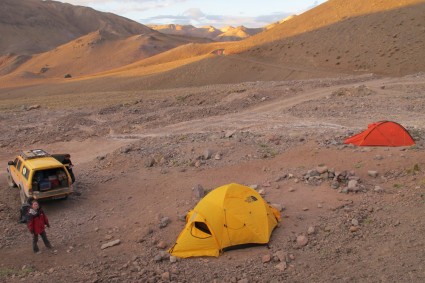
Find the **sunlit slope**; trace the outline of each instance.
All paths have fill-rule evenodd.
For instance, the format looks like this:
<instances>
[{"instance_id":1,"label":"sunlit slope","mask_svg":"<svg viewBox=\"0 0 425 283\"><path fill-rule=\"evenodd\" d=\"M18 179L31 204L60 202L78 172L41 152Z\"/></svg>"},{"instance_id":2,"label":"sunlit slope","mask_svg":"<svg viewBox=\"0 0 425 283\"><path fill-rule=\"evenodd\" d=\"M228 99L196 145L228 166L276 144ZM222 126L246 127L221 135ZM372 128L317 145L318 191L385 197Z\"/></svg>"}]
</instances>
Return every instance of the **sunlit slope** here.
<instances>
[{"instance_id":1,"label":"sunlit slope","mask_svg":"<svg viewBox=\"0 0 425 283\"><path fill-rule=\"evenodd\" d=\"M331 0L307 12L264 32L243 41L239 44L229 47L228 53L240 54L248 58L261 58L273 62L288 65L305 66L338 70L346 72L370 72L387 75L402 75L425 70L425 38L425 0L394 0L378 1L360 0L356 1L344 0Z\"/></svg>"},{"instance_id":2,"label":"sunlit slope","mask_svg":"<svg viewBox=\"0 0 425 283\"><path fill-rule=\"evenodd\" d=\"M109 33L105 31L96 31L71 42L61 46L51 51L36 55L18 68L15 71L10 77L20 78L30 77L34 79L61 78L68 74L74 77L79 77L101 72L127 65L145 58L147 58L173 48L182 44L186 44L192 40L182 37L165 35L158 32L154 32L147 34L136 35L126 38L121 38Z\"/></svg>"}]
</instances>

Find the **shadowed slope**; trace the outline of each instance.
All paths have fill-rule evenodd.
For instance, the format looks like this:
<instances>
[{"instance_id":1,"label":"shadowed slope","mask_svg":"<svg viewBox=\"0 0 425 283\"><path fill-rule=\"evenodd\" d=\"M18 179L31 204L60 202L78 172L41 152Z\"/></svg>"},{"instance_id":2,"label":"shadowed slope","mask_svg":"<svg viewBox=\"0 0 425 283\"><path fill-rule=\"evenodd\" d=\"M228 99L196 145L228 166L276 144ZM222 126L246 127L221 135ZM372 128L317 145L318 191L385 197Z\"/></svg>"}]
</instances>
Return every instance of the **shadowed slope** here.
<instances>
[{"instance_id":1,"label":"shadowed slope","mask_svg":"<svg viewBox=\"0 0 425 283\"><path fill-rule=\"evenodd\" d=\"M142 33L149 33L153 31L147 27L131 20L109 13L102 13L89 8L52 1L28 0L2 0L0 3L0 32L2 39L0 42L0 55L9 53L24 54L31 54L43 52L51 49L97 30L103 30L123 38Z\"/></svg>"}]
</instances>

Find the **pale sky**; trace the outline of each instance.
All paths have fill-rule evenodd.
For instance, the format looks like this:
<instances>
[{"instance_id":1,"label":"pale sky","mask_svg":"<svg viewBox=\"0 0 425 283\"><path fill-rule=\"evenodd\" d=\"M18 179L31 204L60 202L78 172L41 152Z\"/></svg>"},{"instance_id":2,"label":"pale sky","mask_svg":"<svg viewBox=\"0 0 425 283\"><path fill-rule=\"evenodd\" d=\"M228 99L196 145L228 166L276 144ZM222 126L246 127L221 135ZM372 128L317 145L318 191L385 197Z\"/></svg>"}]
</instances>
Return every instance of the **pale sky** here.
<instances>
[{"instance_id":1,"label":"pale sky","mask_svg":"<svg viewBox=\"0 0 425 283\"><path fill-rule=\"evenodd\" d=\"M58 0L61 2L90 7L103 12L110 12L136 21L144 25L153 24L180 24L185 25L190 24L198 27L210 25L219 28L226 26L238 26L243 25L247 27L262 27L285 18L290 15L299 14L316 6L327 0L264 0L260 1L244 0L238 0L234 1L226 0L132 0Z\"/></svg>"}]
</instances>

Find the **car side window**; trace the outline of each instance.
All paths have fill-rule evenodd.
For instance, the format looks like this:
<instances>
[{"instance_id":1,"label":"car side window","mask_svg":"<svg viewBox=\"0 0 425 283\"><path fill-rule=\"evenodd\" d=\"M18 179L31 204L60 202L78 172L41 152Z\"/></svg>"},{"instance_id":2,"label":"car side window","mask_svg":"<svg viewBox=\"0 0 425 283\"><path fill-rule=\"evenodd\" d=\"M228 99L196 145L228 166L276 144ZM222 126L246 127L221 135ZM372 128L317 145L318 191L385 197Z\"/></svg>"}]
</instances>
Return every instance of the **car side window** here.
<instances>
[{"instance_id":1,"label":"car side window","mask_svg":"<svg viewBox=\"0 0 425 283\"><path fill-rule=\"evenodd\" d=\"M19 158L16 165L16 167L19 171L20 169L20 168L22 164L21 160Z\"/></svg>"},{"instance_id":2,"label":"car side window","mask_svg":"<svg viewBox=\"0 0 425 283\"><path fill-rule=\"evenodd\" d=\"M29 173L29 171L24 165L22 169L22 175L26 178L24 179L28 179Z\"/></svg>"}]
</instances>

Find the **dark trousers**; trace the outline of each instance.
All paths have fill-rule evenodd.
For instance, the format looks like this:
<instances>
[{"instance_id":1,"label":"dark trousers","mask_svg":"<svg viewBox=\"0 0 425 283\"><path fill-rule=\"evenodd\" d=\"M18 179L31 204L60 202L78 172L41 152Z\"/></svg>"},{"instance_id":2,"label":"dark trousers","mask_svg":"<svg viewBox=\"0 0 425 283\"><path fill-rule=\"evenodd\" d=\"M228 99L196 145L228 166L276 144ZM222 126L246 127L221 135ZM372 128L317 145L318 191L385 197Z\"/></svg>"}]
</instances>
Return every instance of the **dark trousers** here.
<instances>
[{"instance_id":1,"label":"dark trousers","mask_svg":"<svg viewBox=\"0 0 425 283\"><path fill-rule=\"evenodd\" d=\"M73 170L68 168L68 171L71 177L72 183L76 182L75 181L75 176L73 172Z\"/></svg>"},{"instance_id":2,"label":"dark trousers","mask_svg":"<svg viewBox=\"0 0 425 283\"><path fill-rule=\"evenodd\" d=\"M40 235L46 247L50 249L52 247L48 239L45 231L43 231ZM35 253L39 251L39 249L37 244L38 240L38 234L33 234L33 250Z\"/></svg>"}]
</instances>

